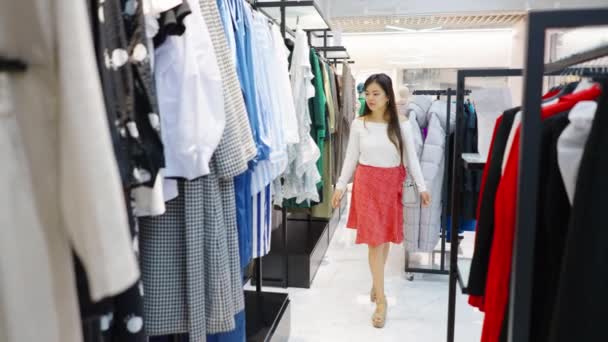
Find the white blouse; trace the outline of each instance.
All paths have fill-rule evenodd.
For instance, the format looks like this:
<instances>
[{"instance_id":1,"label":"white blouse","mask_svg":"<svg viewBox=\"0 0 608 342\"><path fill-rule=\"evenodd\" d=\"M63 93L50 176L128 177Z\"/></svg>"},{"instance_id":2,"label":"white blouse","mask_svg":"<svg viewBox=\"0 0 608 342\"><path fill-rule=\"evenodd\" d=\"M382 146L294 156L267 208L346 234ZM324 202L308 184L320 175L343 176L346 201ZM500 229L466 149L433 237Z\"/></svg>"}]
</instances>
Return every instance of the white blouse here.
<instances>
[{"instance_id":1,"label":"white blouse","mask_svg":"<svg viewBox=\"0 0 608 342\"><path fill-rule=\"evenodd\" d=\"M397 148L390 140L387 133L387 123L381 123L365 121L356 118L352 123L348 145L342 172L336 187L340 190L344 190L351 179L358 164L384 168L389 168L399 166L401 162L401 157ZM401 122L403 154L403 162L412 176L420 192L426 191L426 186L421 169L419 160L417 156L413 139L411 126L410 122L406 120Z\"/></svg>"}]
</instances>

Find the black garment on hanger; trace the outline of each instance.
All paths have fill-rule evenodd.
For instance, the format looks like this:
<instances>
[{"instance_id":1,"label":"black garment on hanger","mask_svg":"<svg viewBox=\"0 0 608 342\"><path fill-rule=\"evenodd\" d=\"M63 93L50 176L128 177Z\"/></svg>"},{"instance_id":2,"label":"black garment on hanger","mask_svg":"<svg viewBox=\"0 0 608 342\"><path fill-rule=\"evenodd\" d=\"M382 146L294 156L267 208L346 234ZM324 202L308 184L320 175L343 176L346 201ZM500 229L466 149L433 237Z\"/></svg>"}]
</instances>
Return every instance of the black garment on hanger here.
<instances>
[{"instance_id":1,"label":"black garment on hanger","mask_svg":"<svg viewBox=\"0 0 608 342\"><path fill-rule=\"evenodd\" d=\"M126 187L130 188L141 185L153 186L157 173L164 165L164 154L159 129L160 120L157 107L155 89L149 62L150 53L147 48L143 10L139 2L131 0L112 1L90 0L91 21L100 76L111 135L123 183Z\"/></svg>"},{"instance_id":2,"label":"black garment on hanger","mask_svg":"<svg viewBox=\"0 0 608 342\"><path fill-rule=\"evenodd\" d=\"M476 218L477 200L478 200L481 181L482 172L478 170L465 170L463 177L462 189L463 195L463 199L462 218L466 220L472 220ZM465 129L462 152L465 153L478 153L478 134L477 115L474 107L471 105L468 99L464 106L464 116Z\"/></svg>"},{"instance_id":3,"label":"black garment on hanger","mask_svg":"<svg viewBox=\"0 0 608 342\"><path fill-rule=\"evenodd\" d=\"M531 305L530 341L546 342L549 334L549 325L553 311L561 267L561 263L570 214L570 205L567 194L561 175L558 162L557 143L562 132L569 124L567 111L542 121L541 157L539 174L541 178L538 183L538 207L534 262L533 285Z\"/></svg>"},{"instance_id":4,"label":"black garment on hanger","mask_svg":"<svg viewBox=\"0 0 608 342\"><path fill-rule=\"evenodd\" d=\"M488 171L482 195L481 193L479 216L477 219L477 225L475 243L475 248L472 260L467 288L470 295L477 296L483 296L485 292L487 274L494 231L495 199L502 172L502 165L509 134L516 114L520 110L520 106L506 111L505 111L502 117L502 121L497 129L491 153L488 157Z\"/></svg>"},{"instance_id":5,"label":"black garment on hanger","mask_svg":"<svg viewBox=\"0 0 608 342\"><path fill-rule=\"evenodd\" d=\"M606 329L603 321L608 315L608 249L606 245L608 234L606 215L607 211L608 177L608 104L608 88L604 82L603 91L581 161L577 178L576 188L562 262L562 267L558 285L557 299L551 324L551 334L549 340L557 342L566 341L606 341Z\"/></svg>"}]
</instances>

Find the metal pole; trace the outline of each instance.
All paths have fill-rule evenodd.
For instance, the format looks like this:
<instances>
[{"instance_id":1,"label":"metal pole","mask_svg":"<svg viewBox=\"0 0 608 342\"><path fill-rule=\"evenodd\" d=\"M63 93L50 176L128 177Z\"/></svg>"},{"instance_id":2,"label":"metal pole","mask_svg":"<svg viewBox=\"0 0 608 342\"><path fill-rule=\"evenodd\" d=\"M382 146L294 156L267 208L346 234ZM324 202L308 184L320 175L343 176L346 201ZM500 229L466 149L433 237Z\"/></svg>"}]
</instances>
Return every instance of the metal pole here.
<instances>
[{"instance_id":1,"label":"metal pole","mask_svg":"<svg viewBox=\"0 0 608 342\"><path fill-rule=\"evenodd\" d=\"M451 96L452 88L447 88L447 121L446 126L447 128L445 140L444 155L444 176L442 196L443 201L442 208L443 215L441 235L441 260L440 268L443 272L445 269L445 260L446 244L448 213L448 189L449 173L448 169L449 165L449 142L451 126Z\"/></svg>"},{"instance_id":2,"label":"metal pole","mask_svg":"<svg viewBox=\"0 0 608 342\"><path fill-rule=\"evenodd\" d=\"M281 14L281 21L280 25L281 27L281 33L284 40L286 37L286 5L285 7L286 0L281 0L280 12Z\"/></svg>"},{"instance_id":3,"label":"metal pole","mask_svg":"<svg viewBox=\"0 0 608 342\"><path fill-rule=\"evenodd\" d=\"M288 265L289 259L288 245L287 232L287 213L285 208L283 206L282 211L282 229L283 233L284 261L284 278L283 287L288 289L289 283L289 263Z\"/></svg>"},{"instance_id":4,"label":"metal pole","mask_svg":"<svg viewBox=\"0 0 608 342\"><path fill-rule=\"evenodd\" d=\"M256 291L259 295L262 291L262 281L263 277L262 272L262 259L260 256L256 261L256 279L257 277L256 286Z\"/></svg>"},{"instance_id":5,"label":"metal pole","mask_svg":"<svg viewBox=\"0 0 608 342\"><path fill-rule=\"evenodd\" d=\"M327 32L329 31L325 30L322 32L324 32L323 41L324 41L323 46L325 47L329 46L327 44L327 37L328 39ZM327 58L327 51L322 52L324 53L324 57Z\"/></svg>"},{"instance_id":6,"label":"metal pole","mask_svg":"<svg viewBox=\"0 0 608 342\"><path fill-rule=\"evenodd\" d=\"M283 244L283 250L284 276L283 287L287 288L289 284L289 279L288 270L289 272L288 262L289 258L287 228L287 213L284 205L281 210L282 215L282 222ZM283 39L287 38L286 37L286 0L281 0L280 12L281 14L281 21L280 23L281 27L281 31Z\"/></svg>"},{"instance_id":7,"label":"metal pole","mask_svg":"<svg viewBox=\"0 0 608 342\"><path fill-rule=\"evenodd\" d=\"M544 22L537 20L535 13L530 13L528 23L528 36L526 50L526 59L522 115L517 204L517 221L514 239L510 289L509 328L508 340L512 342L529 341L530 309L534 260L534 245L536 229L536 218L541 135L541 103L544 69L545 43L545 29Z\"/></svg>"},{"instance_id":8,"label":"metal pole","mask_svg":"<svg viewBox=\"0 0 608 342\"><path fill-rule=\"evenodd\" d=\"M456 123L454 139L453 164L453 173L451 193L452 200L451 207L451 215L452 219L451 230L450 271L449 280L448 326L447 337L448 342L454 342L455 325L457 266L459 220L461 207L461 195L458 190L463 176L461 157L463 130L464 101L465 79L463 71L458 71L457 90L457 98Z\"/></svg>"}]
</instances>

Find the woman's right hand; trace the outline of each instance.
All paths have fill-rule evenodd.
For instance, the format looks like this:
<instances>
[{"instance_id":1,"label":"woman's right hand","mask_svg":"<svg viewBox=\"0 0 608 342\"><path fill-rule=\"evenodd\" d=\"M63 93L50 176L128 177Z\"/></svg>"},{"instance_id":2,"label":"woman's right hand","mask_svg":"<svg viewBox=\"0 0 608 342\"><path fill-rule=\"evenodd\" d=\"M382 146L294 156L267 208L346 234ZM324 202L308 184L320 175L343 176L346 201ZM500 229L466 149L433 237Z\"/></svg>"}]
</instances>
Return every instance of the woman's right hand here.
<instances>
[{"instance_id":1,"label":"woman's right hand","mask_svg":"<svg viewBox=\"0 0 608 342\"><path fill-rule=\"evenodd\" d=\"M332 199L332 207L335 209L339 207L341 203L342 198L344 193L344 191L339 189L336 189L334 192Z\"/></svg>"}]
</instances>

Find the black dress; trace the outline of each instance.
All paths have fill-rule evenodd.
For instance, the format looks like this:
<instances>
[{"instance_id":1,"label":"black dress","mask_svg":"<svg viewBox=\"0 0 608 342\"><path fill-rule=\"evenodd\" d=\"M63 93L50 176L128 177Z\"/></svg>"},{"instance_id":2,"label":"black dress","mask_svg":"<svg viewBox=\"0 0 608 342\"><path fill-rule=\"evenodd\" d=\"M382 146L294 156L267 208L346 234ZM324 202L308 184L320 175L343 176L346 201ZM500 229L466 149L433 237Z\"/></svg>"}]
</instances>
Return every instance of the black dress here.
<instances>
[{"instance_id":1,"label":"black dress","mask_svg":"<svg viewBox=\"0 0 608 342\"><path fill-rule=\"evenodd\" d=\"M580 164L568 231L566 237L561 272L558 284L557 299L551 324L550 341L606 341L604 320L608 315L608 249L605 244L608 239L608 226L606 222L608 185L608 154L606 150L608 146L608 97L606 84L603 84L603 92L599 104Z\"/></svg>"},{"instance_id":2,"label":"black dress","mask_svg":"<svg viewBox=\"0 0 608 342\"><path fill-rule=\"evenodd\" d=\"M152 186L160 168L164 167L163 146L160 139L160 120L157 109L155 90L150 65L150 53L147 48L144 18L141 1L131 0L91 0L89 4L91 13L91 22L100 76L113 144L125 191L125 205L128 214L134 251L138 253L138 223L133 214L130 195L130 190L138 186ZM140 282L120 294L97 303L91 303L88 291L88 285L85 272L76 262L77 280L85 341L147 342L143 319L143 287Z\"/></svg>"},{"instance_id":3,"label":"black dress","mask_svg":"<svg viewBox=\"0 0 608 342\"><path fill-rule=\"evenodd\" d=\"M561 261L567 232L570 213L570 205L560 171L558 163L557 142L562 132L569 125L568 113L562 113L543 121L543 128L541 142L541 159L539 172L543 180L539 181L538 198L538 210L535 246L533 282L531 313L530 340L540 342L548 340L550 319L553 312L559 277L561 270Z\"/></svg>"},{"instance_id":4,"label":"black dress","mask_svg":"<svg viewBox=\"0 0 608 342\"><path fill-rule=\"evenodd\" d=\"M132 0L115 0L111 1L91 0L91 15L96 51L106 108L117 159L125 187L130 188L141 185L153 186L157 173L164 165L163 146L160 137L160 120L157 107L155 91L150 65L150 52L147 48L143 10L140 1Z\"/></svg>"}]
</instances>

